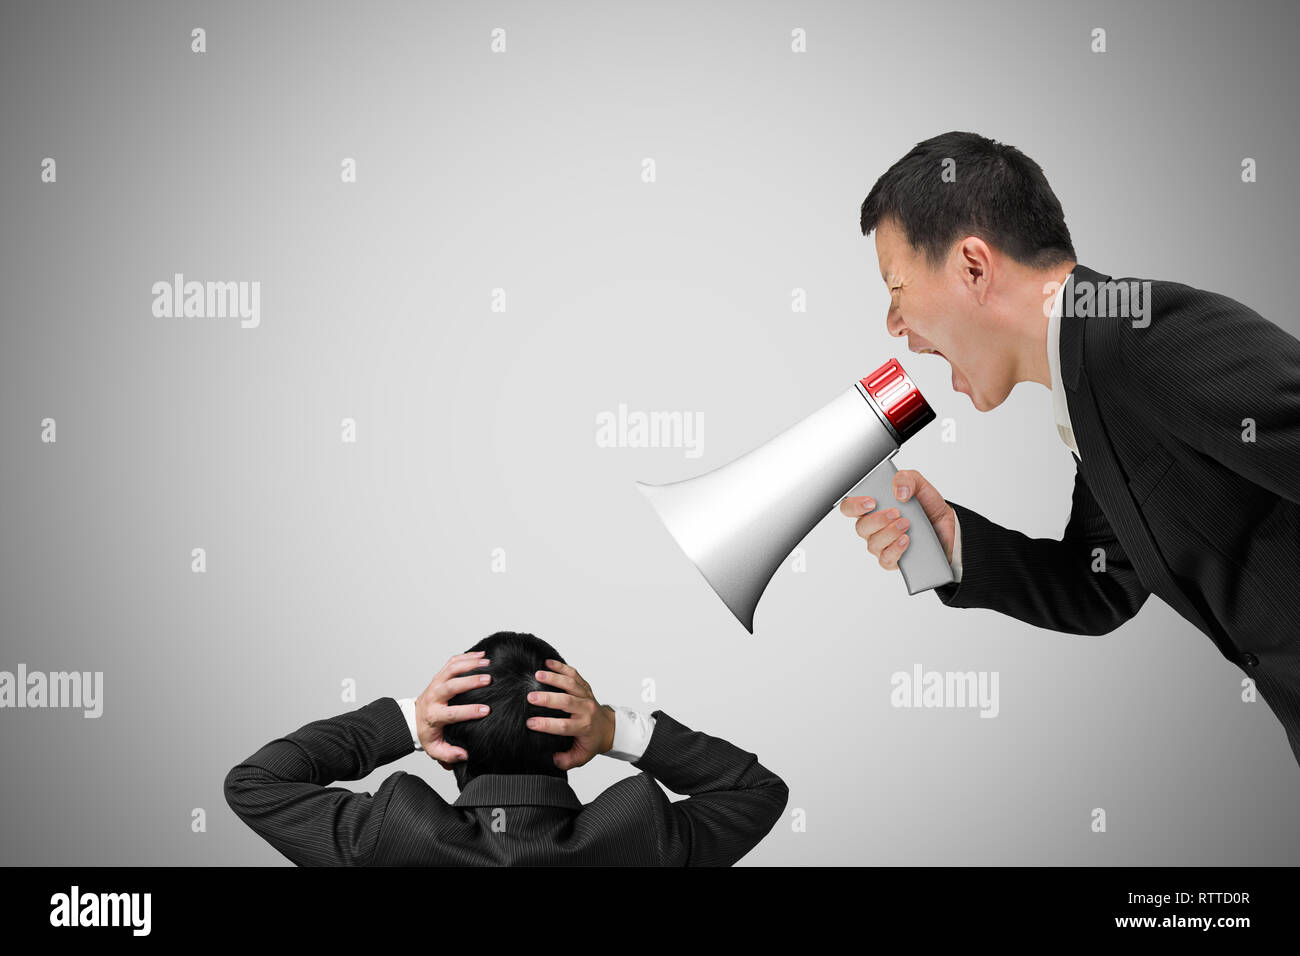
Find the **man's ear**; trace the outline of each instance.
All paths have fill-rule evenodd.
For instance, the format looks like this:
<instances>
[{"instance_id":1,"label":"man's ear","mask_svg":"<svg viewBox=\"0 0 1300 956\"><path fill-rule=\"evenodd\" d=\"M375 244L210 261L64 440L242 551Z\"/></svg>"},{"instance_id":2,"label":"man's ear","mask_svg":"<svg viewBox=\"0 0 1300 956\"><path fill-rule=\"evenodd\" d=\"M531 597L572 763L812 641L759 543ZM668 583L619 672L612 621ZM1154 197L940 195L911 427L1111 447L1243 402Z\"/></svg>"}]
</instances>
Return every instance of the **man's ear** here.
<instances>
[{"instance_id":1,"label":"man's ear","mask_svg":"<svg viewBox=\"0 0 1300 956\"><path fill-rule=\"evenodd\" d=\"M993 267L994 263L992 250L984 240L975 236L968 236L960 242L957 252L957 257L963 284L982 306L985 302L993 276Z\"/></svg>"}]
</instances>

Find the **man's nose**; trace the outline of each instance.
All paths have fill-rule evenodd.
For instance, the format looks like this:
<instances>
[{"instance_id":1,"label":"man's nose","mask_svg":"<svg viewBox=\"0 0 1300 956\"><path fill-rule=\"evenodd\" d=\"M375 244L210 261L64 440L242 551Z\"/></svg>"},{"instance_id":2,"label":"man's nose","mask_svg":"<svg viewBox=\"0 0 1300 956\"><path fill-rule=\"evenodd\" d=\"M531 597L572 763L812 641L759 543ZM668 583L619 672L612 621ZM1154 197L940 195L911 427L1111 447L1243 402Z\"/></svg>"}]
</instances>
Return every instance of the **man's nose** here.
<instances>
[{"instance_id":1,"label":"man's nose","mask_svg":"<svg viewBox=\"0 0 1300 956\"><path fill-rule=\"evenodd\" d=\"M906 327L900 312L897 308L891 307L888 312L886 321L887 331L891 336L897 337L904 334Z\"/></svg>"}]
</instances>

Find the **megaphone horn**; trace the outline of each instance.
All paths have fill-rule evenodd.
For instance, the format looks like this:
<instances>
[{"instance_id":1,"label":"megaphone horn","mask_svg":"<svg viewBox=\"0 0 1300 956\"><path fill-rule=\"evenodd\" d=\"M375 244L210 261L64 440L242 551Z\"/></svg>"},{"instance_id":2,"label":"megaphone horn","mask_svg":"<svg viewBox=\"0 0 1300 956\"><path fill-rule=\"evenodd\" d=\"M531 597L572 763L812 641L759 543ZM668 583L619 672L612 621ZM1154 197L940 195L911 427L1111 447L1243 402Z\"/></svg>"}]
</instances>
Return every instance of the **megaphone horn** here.
<instances>
[{"instance_id":1,"label":"megaphone horn","mask_svg":"<svg viewBox=\"0 0 1300 956\"><path fill-rule=\"evenodd\" d=\"M845 496L870 495L883 507L892 502L909 521L910 544L898 563L910 595L953 582L952 569L936 534L914 496L904 503L893 502L892 479L897 470L891 460L904 442L936 417L897 360L892 359L820 409L752 451L701 476L663 485L636 482L673 538L744 627L752 634L754 613L767 584L788 555L817 523Z\"/></svg>"}]
</instances>

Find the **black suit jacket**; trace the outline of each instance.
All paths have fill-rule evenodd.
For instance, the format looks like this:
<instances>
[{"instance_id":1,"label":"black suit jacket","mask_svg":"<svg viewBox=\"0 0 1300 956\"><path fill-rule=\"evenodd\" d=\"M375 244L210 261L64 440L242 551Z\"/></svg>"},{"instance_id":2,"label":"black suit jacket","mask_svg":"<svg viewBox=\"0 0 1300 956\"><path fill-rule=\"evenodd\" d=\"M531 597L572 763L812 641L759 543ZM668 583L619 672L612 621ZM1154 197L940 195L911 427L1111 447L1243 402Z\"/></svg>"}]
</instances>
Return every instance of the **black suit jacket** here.
<instances>
[{"instance_id":1,"label":"black suit jacket","mask_svg":"<svg viewBox=\"0 0 1300 956\"><path fill-rule=\"evenodd\" d=\"M310 724L268 744L227 774L225 799L240 818L294 863L301 865L734 865L771 830L787 803L788 789L781 779L758 763L756 756L718 738L692 731L660 710L646 751L634 765L643 772L611 786L590 803L583 806L564 778L541 775L481 775L470 780L455 802L450 805L421 778L400 771L388 776L373 795L329 786L333 781L363 778L379 766L415 753L407 723L395 699L383 698L352 712ZM670 802L655 780L689 799Z\"/></svg>"},{"instance_id":2,"label":"black suit jacket","mask_svg":"<svg viewBox=\"0 0 1300 956\"><path fill-rule=\"evenodd\" d=\"M1300 341L1232 299L1177 283L1154 281L1151 286L1149 325L1135 328L1132 317L1062 317L1060 347L1061 373L1078 450L1072 510L1061 540L1033 539L999 526L955 502L962 533L963 580L936 590L949 606L990 608L1045 628L1079 634L1107 633L1137 612L1150 592L1166 601L1214 642L1222 654L1250 677L1285 728L1291 748L1300 761ZM1077 284L1144 281L1111 278L1078 265L1071 275ZM1093 571L1097 548L1105 554L1105 572Z\"/></svg>"}]
</instances>

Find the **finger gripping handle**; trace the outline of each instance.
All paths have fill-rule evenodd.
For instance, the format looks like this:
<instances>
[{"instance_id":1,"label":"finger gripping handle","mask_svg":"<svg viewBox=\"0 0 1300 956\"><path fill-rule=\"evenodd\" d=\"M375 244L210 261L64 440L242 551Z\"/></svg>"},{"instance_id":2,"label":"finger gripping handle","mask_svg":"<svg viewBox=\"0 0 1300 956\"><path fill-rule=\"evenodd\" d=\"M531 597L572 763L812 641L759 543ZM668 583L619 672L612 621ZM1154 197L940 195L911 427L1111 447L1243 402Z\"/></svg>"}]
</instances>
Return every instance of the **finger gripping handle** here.
<instances>
[{"instance_id":1,"label":"finger gripping handle","mask_svg":"<svg viewBox=\"0 0 1300 956\"><path fill-rule=\"evenodd\" d=\"M869 496L875 499L878 510L897 506L901 515L909 520L910 543L899 560L899 567L910 595L952 583L954 576L943 546L914 494L905 502L895 501L892 481L898 471L890 458L881 463L851 490L846 497Z\"/></svg>"}]
</instances>

